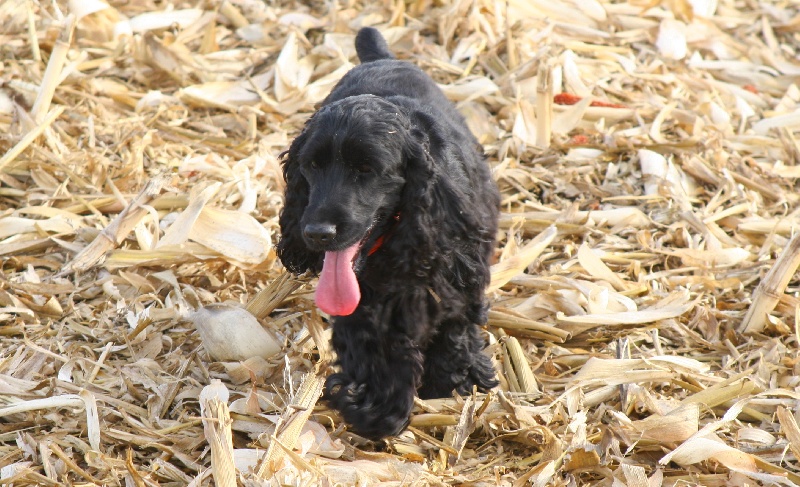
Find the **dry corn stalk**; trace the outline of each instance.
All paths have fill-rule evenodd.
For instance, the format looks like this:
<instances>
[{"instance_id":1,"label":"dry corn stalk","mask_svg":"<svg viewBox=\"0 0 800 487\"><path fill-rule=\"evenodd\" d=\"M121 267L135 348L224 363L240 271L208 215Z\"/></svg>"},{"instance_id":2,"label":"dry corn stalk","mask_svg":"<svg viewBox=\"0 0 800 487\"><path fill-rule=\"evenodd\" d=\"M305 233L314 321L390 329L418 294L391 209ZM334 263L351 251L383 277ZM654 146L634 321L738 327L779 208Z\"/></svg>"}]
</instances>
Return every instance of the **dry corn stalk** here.
<instances>
[{"instance_id":1,"label":"dry corn stalk","mask_svg":"<svg viewBox=\"0 0 800 487\"><path fill-rule=\"evenodd\" d=\"M606 226L615 226L624 225L636 228L644 228L651 224L650 218L638 208L632 207L619 207L604 210L582 211L531 211L519 213L505 213L501 214L499 223L501 228L509 228L517 224L519 220L523 220L523 226L527 222L557 222L561 226L567 222L580 224L592 227L600 226L600 222Z\"/></svg>"},{"instance_id":2,"label":"dry corn stalk","mask_svg":"<svg viewBox=\"0 0 800 487\"><path fill-rule=\"evenodd\" d=\"M661 443L683 442L697 432L699 428L700 406L696 404L685 404L663 415L659 414L654 414L641 420L632 421L628 426L639 436Z\"/></svg>"},{"instance_id":3,"label":"dry corn stalk","mask_svg":"<svg viewBox=\"0 0 800 487\"><path fill-rule=\"evenodd\" d=\"M556 226L552 225L533 239L521 249L518 254L510 258L491 267L491 273L492 277L487 292L496 291L521 272L545 250L555 238L557 234Z\"/></svg>"},{"instance_id":4,"label":"dry corn stalk","mask_svg":"<svg viewBox=\"0 0 800 487\"><path fill-rule=\"evenodd\" d=\"M247 304L246 309L254 316L259 319L264 319L292 293L302 285L302 282L292 279L290 274L284 271L278 278L274 280L266 287L257 293Z\"/></svg>"},{"instance_id":5,"label":"dry corn stalk","mask_svg":"<svg viewBox=\"0 0 800 487\"><path fill-rule=\"evenodd\" d=\"M503 308L494 308L489 311L489 325L507 330L515 330L527 336L531 336L539 339L553 342L562 343L572 335L569 332L548 324L526 318L510 310Z\"/></svg>"},{"instance_id":6,"label":"dry corn stalk","mask_svg":"<svg viewBox=\"0 0 800 487\"><path fill-rule=\"evenodd\" d=\"M462 409L458 423L454 428L450 444L449 444L456 453L454 454L450 453L448 460L448 465L451 466L460 458L462 451L470 435L475 428L475 413L477 406L474 396L467 397Z\"/></svg>"},{"instance_id":7,"label":"dry corn stalk","mask_svg":"<svg viewBox=\"0 0 800 487\"><path fill-rule=\"evenodd\" d=\"M56 89L61 81L63 68L71 45L76 24L76 20L75 15L71 14L64 19L63 29L59 38L55 43L42 80L38 95L34 103L31 114L34 120L37 124L41 124L44 120L45 115L49 110L50 105Z\"/></svg>"},{"instance_id":8,"label":"dry corn stalk","mask_svg":"<svg viewBox=\"0 0 800 487\"><path fill-rule=\"evenodd\" d=\"M117 246L134 228L149 211L145 206L159 194L171 176L163 174L152 178L142 190L110 224L88 245L75 256L60 272L61 276L74 272L79 272L87 270L101 261L106 252Z\"/></svg>"},{"instance_id":9,"label":"dry corn stalk","mask_svg":"<svg viewBox=\"0 0 800 487\"><path fill-rule=\"evenodd\" d=\"M748 375L752 374L752 371L746 371L717 384L715 384L707 389L698 392L686 398L681 402L685 404L697 403L709 408L713 408L730 405L731 401L760 391L752 381L745 379ZM744 407L741 413L751 419L759 421L768 421L771 417L751 407Z\"/></svg>"},{"instance_id":10,"label":"dry corn stalk","mask_svg":"<svg viewBox=\"0 0 800 487\"><path fill-rule=\"evenodd\" d=\"M695 302L683 303L684 293L676 293L674 301L661 306L654 306L650 308L641 310L612 313L598 313L583 315L568 316L561 311L557 313L556 317L560 325L577 332L601 325L607 326L646 323L678 317L687 312L695 306Z\"/></svg>"},{"instance_id":11,"label":"dry corn stalk","mask_svg":"<svg viewBox=\"0 0 800 487\"><path fill-rule=\"evenodd\" d=\"M781 429L789 443L790 449L796 458L800 458L800 429L794 416L790 411L780 405L777 409L777 417L781 427Z\"/></svg>"},{"instance_id":12,"label":"dry corn stalk","mask_svg":"<svg viewBox=\"0 0 800 487\"><path fill-rule=\"evenodd\" d=\"M53 454L63 461L67 471L70 471L85 479L92 484L98 485L102 483L99 479L97 479L82 468L65 452L55 443L50 443L48 446Z\"/></svg>"},{"instance_id":13,"label":"dry corn stalk","mask_svg":"<svg viewBox=\"0 0 800 487\"><path fill-rule=\"evenodd\" d=\"M279 466L286 453L294 448L297 440L314 407L322 392L323 384L322 378L314 374L307 374L291 403L283 413L276 427L275 433L266 453L256 471L257 478L265 479L270 478L274 472Z\"/></svg>"},{"instance_id":14,"label":"dry corn stalk","mask_svg":"<svg viewBox=\"0 0 800 487\"><path fill-rule=\"evenodd\" d=\"M86 410L87 428L87 432L90 445L94 450L100 450L100 428L96 400L94 395L90 391L83 390L78 394L66 394L39 399L35 399L21 402L0 407L0 418L10 415L30 411L35 411L45 409L54 409L69 407L82 407Z\"/></svg>"},{"instance_id":15,"label":"dry corn stalk","mask_svg":"<svg viewBox=\"0 0 800 487\"><path fill-rule=\"evenodd\" d=\"M455 415L447 414L425 413L421 414L416 414L411 418L410 425L419 428L443 427L446 426L454 426L458 423L458 419Z\"/></svg>"},{"instance_id":16,"label":"dry corn stalk","mask_svg":"<svg viewBox=\"0 0 800 487\"><path fill-rule=\"evenodd\" d=\"M508 375L512 374L516 378L519 385L519 392L536 394L540 393L533 373L527 360L526 355L519 342L515 337L508 337L505 341L505 354L509 357L511 366L513 370L506 370Z\"/></svg>"},{"instance_id":17,"label":"dry corn stalk","mask_svg":"<svg viewBox=\"0 0 800 487\"><path fill-rule=\"evenodd\" d=\"M58 106L50 110L40 123L33 128L23 137L19 141L13 148L6 152L0 160L0 171L4 171L7 165L12 162L38 137L64 112L65 108L62 106Z\"/></svg>"},{"instance_id":18,"label":"dry corn stalk","mask_svg":"<svg viewBox=\"0 0 800 487\"><path fill-rule=\"evenodd\" d=\"M577 254L578 259L582 267L594 278L607 281L618 291L626 291L632 288L634 284L623 280L619 275L614 272L603 262L601 258L592 251L585 242L580 247Z\"/></svg>"},{"instance_id":19,"label":"dry corn stalk","mask_svg":"<svg viewBox=\"0 0 800 487\"><path fill-rule=\"evenodd\" d=\"M220 6L219 10L221 14L227 18L237 28L242 28L248 26L249 22L245 16L241 13L237 7L226 0L224 0Z\"/></svg>"},{"instance_id":20,"label":"dry corn stalk","mask_svg":"<svg viewBox=\"0 0 800 487\"><path fill-rule=\"evenodd\" d=\"M716 407L736 398L751 393L756 385L745 377L753 372L751 371L745 374L738 374L729 380L721 382L689 396L682 401L683 404L702 404L707 407L712 408Z\"/></svg>"},{"instance_id":21,"label":"dry corn stalk","mask_svg":"<svg viewBox=\"0 0 800 487\"><path fill-rule=\"evenodd\" d=\"M75 16L71 14L64 19L61 33L53 48L31 112L32 122L35 124L19 142L0 159L0 172L27 148L38 137L47 130L64 111L64 107L59 106L52 109L50 107L56 88L62 80L62 70L72 43L76 20Z\"/></svg>"},{"instance_id":22,"label":"dry corn stalk","mask_svg":"<svg viewBox=\"0 0 800 487\"><path fill-rule=\"evenodd\" d=\"M792 277L800 264L800 233L796 233L767 274L758 286L753 294L753 301L739 328L741 333L757 333L763 330L767 323L768 315L775 309Z\"/></svg>"},{"instance_id":23,"label":"dry corn stalk","mask_svg":"<svg viewBox=\"0 0 800 487\"><path fill-rule=\"evenodd\" d=\"M331 337L330 328L327 328L320 315L313 308L310 313L307 313L305 320L306 327L314 342L320 357L319 367L325 367L332 363L335 357L330 342Z\"/></svg>"},{"instance_id":24,"label":"dry corn stalk","mask_svg":"<svg viewBox=\"0 0 800 487\"><path fill-rule=\"evenodd\" d=\"M236 487L236 471L234 462L230 411L228 407L229 392L225 386L220 380L214 378L208 386L204 387L200 394L199 400L205 437L211 449L211 468L215 483L218 487Z\"/></svg>"},{"instance_id":25,"label":"dry corn stalk","mask_svg":"<svg viewBox=\"0 0 800 487\"><path fill-rule=\"evenodd\" d=\"M538 148L546 149L550 146L552 131L553 103L553 67L551 63L547 62L542 62L539 67L538 74L538 83L536 93L536 113L537 117L536 136L536 144Z\"/></svg>"}]
</instances>

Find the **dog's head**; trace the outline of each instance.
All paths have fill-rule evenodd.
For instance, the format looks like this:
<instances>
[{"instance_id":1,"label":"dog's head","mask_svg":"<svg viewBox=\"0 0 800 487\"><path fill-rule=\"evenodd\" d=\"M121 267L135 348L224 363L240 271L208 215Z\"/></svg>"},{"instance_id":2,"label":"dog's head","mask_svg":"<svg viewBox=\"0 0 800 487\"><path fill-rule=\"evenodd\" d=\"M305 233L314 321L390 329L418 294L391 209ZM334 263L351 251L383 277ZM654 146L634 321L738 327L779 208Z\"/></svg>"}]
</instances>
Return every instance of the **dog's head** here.
<instances>
[{"instance_id":1,"label":"dog's head","mask_svg":"<svg viewBox=\"0 0 800 487\"><path fill-rule=\"evenodd\" d=\"M405 181L404 174L405 164L404 151L409 124L408 118L393 104L375 96L361 95L343 99L322 108L310 121L305 131L302 143L294 155L299 173L308 185L308 200L300 221L303 240L310 251L339 251L349 248L367 238L372 228L393 214L397 209Z\"/></svg>"},{"instance_id":2,"label":"dog's head","mask_svg":"<svg viewBox=\"0 0 800 487\"><path fill-rule=\"evenodd\" d=\"M285 206L280 219L282 238L278 246L278 253L284 265L293 272L300 273L310 270L322 272L317 294L319 306L331 314L349 314L358 303L360 295L353 268L374 248L375 243L393 223L397 215L408 211L409 201L416 198L414 205L423 204L422 195L415 195L413 188L430 179L430 168L420 170L414 161L425 153L420 143L420 132L414 129L407 112L391 101L372 95L358 95L339 100L323 107L309 120L304 130L292 144L284 161L284 174L287 181ZM341 304L326 306L324 295Z\"/></svg>"}]
</instances>

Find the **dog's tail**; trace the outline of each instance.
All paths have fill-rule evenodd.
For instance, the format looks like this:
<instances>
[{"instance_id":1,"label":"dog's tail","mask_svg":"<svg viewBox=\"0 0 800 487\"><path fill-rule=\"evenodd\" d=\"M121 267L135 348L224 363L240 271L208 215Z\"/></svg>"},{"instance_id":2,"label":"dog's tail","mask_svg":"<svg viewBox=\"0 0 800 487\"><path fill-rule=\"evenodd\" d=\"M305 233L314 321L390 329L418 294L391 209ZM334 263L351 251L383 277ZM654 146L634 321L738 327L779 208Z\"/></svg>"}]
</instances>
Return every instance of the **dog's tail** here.
<instances>
[{"instance_id":1,"label":"dog's tail","mask_svg":"<svg viewBox=\"0 0 800 487\"><path fill-rule=\"evenodd\" d=\"M363 27L357 34L355 41L355 46L357 54L361 63L365 63L383 59L395 59L394 54L390 51L387 43L383 37L377 29L370 27Z\"/></svg>"}]
</instances>

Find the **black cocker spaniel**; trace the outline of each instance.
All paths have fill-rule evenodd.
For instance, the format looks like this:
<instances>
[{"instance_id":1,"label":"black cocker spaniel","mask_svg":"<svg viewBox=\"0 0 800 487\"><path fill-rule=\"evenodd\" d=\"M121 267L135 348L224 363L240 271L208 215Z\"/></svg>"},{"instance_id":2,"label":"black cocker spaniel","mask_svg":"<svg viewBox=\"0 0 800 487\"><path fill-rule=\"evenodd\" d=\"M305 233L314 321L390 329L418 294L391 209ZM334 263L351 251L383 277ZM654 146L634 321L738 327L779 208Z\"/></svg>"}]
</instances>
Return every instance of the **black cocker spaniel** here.
<instances>
[{"instance_id":1,"label":"black cocker spaniel","mask_svg":"<svg viewBox=\"0 0 800 487\"><path fill-rule=\"evenodd\" d=\"M374 440L398 433L407 425L415 396L432 398L471 393L474 385L482 392L498 385L491 362L482 352L485 343L478 325L486 324L488 305L484 293L489 280L498 222L499 194L480 146L463 119L429 76L412 64L395 59L382 35L372 27L360 29L355 42L360 64L342 78L291 145L282 163L286 181L285 204L280 216L282 237L276 250L284 266L294 273L320 273L315 297L318 307L331 316L334 346L341 371L327 378L325 396L357 433Z\"/></svg>"}]
</instances>

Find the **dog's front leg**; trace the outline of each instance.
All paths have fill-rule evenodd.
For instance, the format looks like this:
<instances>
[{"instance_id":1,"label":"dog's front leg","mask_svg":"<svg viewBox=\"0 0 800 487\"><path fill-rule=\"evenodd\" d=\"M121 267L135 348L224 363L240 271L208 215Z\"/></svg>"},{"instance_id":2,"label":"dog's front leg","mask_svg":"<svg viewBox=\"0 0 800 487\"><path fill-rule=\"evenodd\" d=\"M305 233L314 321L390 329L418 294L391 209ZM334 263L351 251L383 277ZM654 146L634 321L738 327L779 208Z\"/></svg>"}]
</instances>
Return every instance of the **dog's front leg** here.
<instances>
[{"instance_id":1,"label":"dog's front leg","mask_svg":"<svg viewBox=\"0 0 800 487\"><path fill-rule=\"evenodd\" d=\"M356 433L371 439L378 439L399 433L408 423L417 389L421 382L424 357L412 337L395 329L383 329L371 321L358 309L353 315L334 318L333 323L333 345L338 355L338 363L342 371L327 377L325 398L343 417Z\"/></svg>"},{"instance_id":2,"label":"dog's front leg","mask_svg":"<svg viewBox=\"0 0 800 487\"><path fill-rule=\"evenodd\" d=\"M433 339L425 352L425 359L423 383L418 392L420 398L425 399L450 397L454 390L461 395L470 395L475 385L480 392L485 392L497 386L496 372L489 357L483 354L483 349L485 344L479 327L475 324L458 320L450 320L441 325L438 333Z\"/></svg>"}]
</instances>

